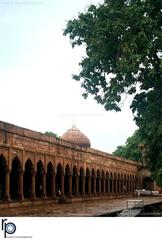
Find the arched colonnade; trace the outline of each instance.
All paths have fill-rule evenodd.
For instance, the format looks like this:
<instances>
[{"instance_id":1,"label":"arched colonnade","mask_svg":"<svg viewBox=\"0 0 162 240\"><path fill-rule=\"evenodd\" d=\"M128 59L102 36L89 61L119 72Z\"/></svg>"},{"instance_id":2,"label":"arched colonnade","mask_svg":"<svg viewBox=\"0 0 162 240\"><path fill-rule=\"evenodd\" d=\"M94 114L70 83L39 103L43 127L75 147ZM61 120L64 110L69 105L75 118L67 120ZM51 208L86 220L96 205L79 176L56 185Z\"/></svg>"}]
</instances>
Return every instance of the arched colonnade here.
<instances>
[{"instance_id":1,"label":"arched colonnade","mask_svg":"<svg viewBox=\"0 0 162 240\"><path fill-rule=\"evenodd\" d=\"M45 167L42 160L38 161L35 167L30 159L27 159L24 165L24 169L22 166L20 160L17 156L12 160L11 169L10 171L5 158L2 153L0 156L0 200L16 200L31 199L50 198L54 198L58 196L60 191L62 195L69 197L111 196L123 194L127 194L131 193L135 190L135 186L136 178L134 174L123 173L116 171L97 169L92 168L88 167L85 170L83 166L78 167L75 165L71 168L69 164L66 164L64 168L60 162L55 166L49 161Z\"/></svg>"}]
</instances>

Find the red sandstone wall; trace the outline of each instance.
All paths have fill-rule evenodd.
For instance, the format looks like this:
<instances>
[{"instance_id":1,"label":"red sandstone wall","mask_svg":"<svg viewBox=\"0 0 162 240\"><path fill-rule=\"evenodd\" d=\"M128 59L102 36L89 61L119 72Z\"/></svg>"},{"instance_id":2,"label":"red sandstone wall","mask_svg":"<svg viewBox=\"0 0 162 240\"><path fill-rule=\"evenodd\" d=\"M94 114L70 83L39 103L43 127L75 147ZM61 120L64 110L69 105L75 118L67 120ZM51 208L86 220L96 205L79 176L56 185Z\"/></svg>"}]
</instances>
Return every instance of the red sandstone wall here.
<instances>
[{"instance_id":1,"label":"red sandstone wall","mask_svg":"<svg viewBox=\"0 0 162 240\"><path fill-rule=\"evenodd\" d=\"M110 154L93 149L88 149L82 148L78 146L73 145L62 140L33 131L0 121L0 154L4 155L9 166L10 169L12 160L16 155L20 160L22 165L24 168L25 161L30 158L36 167L37 161L42 160L45 167L50 160L55 166L60 162L64 168L68 162L71 170L75 164L78 169L82 166L86 170L87 166L91 171L92 168L101 170L123 174L133 175L135 176L137 172L137 163L134 161L128 160L118 157L116 157Z\"/></svg>"}]
</instances>

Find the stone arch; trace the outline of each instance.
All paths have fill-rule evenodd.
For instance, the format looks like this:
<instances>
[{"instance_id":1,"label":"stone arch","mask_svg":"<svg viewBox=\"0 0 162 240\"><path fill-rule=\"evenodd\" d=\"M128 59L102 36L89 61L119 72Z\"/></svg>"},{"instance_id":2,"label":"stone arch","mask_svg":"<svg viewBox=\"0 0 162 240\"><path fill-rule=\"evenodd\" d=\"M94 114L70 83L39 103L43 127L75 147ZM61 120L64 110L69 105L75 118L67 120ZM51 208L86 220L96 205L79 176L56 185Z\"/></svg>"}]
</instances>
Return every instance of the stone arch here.
<instances>
[{"instance_id":1,"label":"stone arch","mask_svg":"<svg viewBox=\"0 0 162 240\"><path fill-rule=\"evenodd\" d=\"M63 184L64 186L64 184L63 180L65 179L62 180L63 176L63 169L61 164L60 162L57 166L56 179L56 195L59 196L59 192L62 192L60 193L64 194L63 190L64 188Z\"/></svg>"},{"instance_id":2,"label":"stone arch","mask_svg":"<svg viewBox=\"0 0 162 240\"><path fill-rule=\"evenodd\" d=\"M36 179L36 197L39 198L43 197L44 191L44 185L43 178L45 173L43 164L42 160L39 160L37 163Z\"/></svg>"},{"instance_id":3,"label":"stone arch","mask_svg":"<svg viewBox=\"0 0 162 240\"><path fill-rule=\"evenodd\" d=\"M85 184L85 194L88 195L90 194L89 189L90 191L89 186L89 185L90 171L88 167L86 169Z\"/></svg>"},{"instance_id":4,"label":"stone arch","mask_svg":"<svg viewBox=\"0 0 162 240\"><path fill-rule=\"evenodd\" d=\"M78 196L78 171L76 166L74 165L73 169L72 182L72 195L77 196Z\"/></svg>"},{"instance_id":5,"label":"stone arch","mask_svg":"<svg viewBox=\"0 0 162 240\"><path fill-rule=\"evenodd\" d=\"M95 195L96 193L96 174L94 168L93 167L92 172L91 176L92 174L91 183L91 191L92 195Z\"/></svg>"},{"instance_id":6,"label":"stone arch","mask_svg":"<svg viewBox=\"0 0 162 240\"><path fill-rule=\"evenodd\" d=\"M47 197L53 197L53 188L52 190L53 186L53 182L54 168L52 163L51 161L47 164L47 168L46 181L46 193Z\"/></svg>"},{"instance_id":7,"label":"stone arch","mask_svg":"<svg viewBox=\"0 0 162 240\"><path fill-rule=\"evenodd\" d=\"M97 172L96 185L96 192L98 196L101 192L101 180L100 171L98 168Z\"/></svg>"},{"instance_id":8,"label":"stone arch","mask_svg":"<svg viewBox=\"0 0 162 240\"><path fill-rule=\"evenodd\" d=\"M65 168L64 184L64 192L65 196L67 196L71 195L71 187L70 185L71 171L68 163Z\"/></svg>"},{"instance_id":9,"label":"stone arch","mask_svg":"<svg viewBox=\"0 0 162 240\"><path fill-rule=\"evenodd\" d=\"M5 195L6 181L5 177L6 175L7 169L7 165L6 160L3 154L1 154L0 157L0 200L1 200L5 199Z\"/></svg>"},{"instance_id":10,"label":"stone arch","mask_svg":"<svg viewBox=\"0 0 162 240\"><path fill-rule=\"evenodd\" d=\"M85 182L84 175L84 170L82 166L80 169L79 182L79 193L80 195L84 195L85 191L85 184L84 180Z\"/></svg>"},{"instance_id":11,"label":"stone arch","mask_svg":"<svg viewBox=\"0 0 162 240\"><path fill-rule=\"evenodd\" d=\"M10 174L10 195L11 199L16 200L20 199L20 173L22 170L22 169L19 158L16 156L12 161L12 166Z\"/></svg>"},{"instance_id":12,"label":"stone arch","mask_svg":"<svg viewBox=\"0 0 162 240\"><path fill-rule=\"evenodd\" d=\"M101 180L101 192L104 196L105 192L105 174L103 170L102 169Z\"/></svg>"},{"instance_id":13,"label":"stone arch","mask_svg":"<svg viewBox=\"0 0 162 240\"><path fill-rule=\"evenodd\" d=\"M25 150L25 161L23 161L23 168L25 172L25 165L28 159L29 161L29 158L34 168L35 164L34 157L34 153L26 152ZM35 171L35 168L34 169Z\"/></svg>"},{"instance_id":14,"label":"stone arch","mask_svg":"<svg viewBox=\"0 0 162 240\"><path fill-rule=\"evenodd\" d=\"M154 188L154 182L150 176L147 176L143 178L143 189L148 190L153 190Z\"/></svg>"},{"instance_id":15,"label":"stone arch","mask_svg":"<svg viewBox=\"0 0 162 240\"><path fill-rule=\"evenodd\" d=\"M32 197L32 178L34 170L34 167L32 162L29 158L25 163L24 171L23 180L23 190L24 198L28 199Z\"/></svg>"}]
</instances>

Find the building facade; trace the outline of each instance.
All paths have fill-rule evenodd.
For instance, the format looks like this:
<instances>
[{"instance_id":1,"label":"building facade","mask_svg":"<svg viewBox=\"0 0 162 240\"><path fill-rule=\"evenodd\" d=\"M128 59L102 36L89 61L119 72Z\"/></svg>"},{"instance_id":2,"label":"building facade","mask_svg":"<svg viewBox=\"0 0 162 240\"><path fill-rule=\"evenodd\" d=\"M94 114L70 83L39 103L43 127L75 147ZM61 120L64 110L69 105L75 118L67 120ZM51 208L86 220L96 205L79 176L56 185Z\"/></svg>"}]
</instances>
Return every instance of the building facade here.
<instances>
[{"instance_id":1,"label":"building facade","mask_svg":"<svg viewBox=\"0 0 162 240\"><path fill-rule=\"evenodd\" d=\"M0 122L0 201L16 201L46 199L55 199L59 194L76 199L94 198L97 197L101 198L106 197L115 197L133 193L136 187L138 174L138 163L135 161L128 160L103 152L90 148L90 140L75 127L70 130L70 134L74 134L77 142L76 144L72 140L66 141L69 136L67 133L63 135L62 139L49 136L4 122ZM81 139L79 143L78 137Z\"/></svg>"}]
</instances>

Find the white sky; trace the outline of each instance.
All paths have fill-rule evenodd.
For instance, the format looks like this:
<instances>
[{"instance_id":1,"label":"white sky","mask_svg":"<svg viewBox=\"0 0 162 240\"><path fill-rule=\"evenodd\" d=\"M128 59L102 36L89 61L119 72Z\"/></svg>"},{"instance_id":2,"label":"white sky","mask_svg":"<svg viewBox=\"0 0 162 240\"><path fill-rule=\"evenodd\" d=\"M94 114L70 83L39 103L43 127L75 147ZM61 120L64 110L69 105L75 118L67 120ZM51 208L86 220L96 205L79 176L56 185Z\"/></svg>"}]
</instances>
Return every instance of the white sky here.
<instances>
[{"instance_id":1,"label":"white sky","mask_svg":"<svg viewBox=\"0 0 162 240\"><path fill-rule=\"evenodd\" d=\"M124 144L127 137L131 136L136 128L131 111L129 108L129 99L120 113L112 112L106 112L102 106L97 104L92 97L85 101L81 95L81 89L79 83L72 80L72 74L78 72L78 63L84 54L84 48L72 49L68 37L63 37L63 30L66 25L66 21L76 17L78 12L85 10L88 4L92 3L96 4L100 0L44 0L40 1L32 0L0 0L0 93L0 120L8 122L23 127L42 132L47 131L52 131L56 133L60 136L73 125L73 116L75 116L75 123L78 128L90 138L92 147L98 149L111 153L119 145Z\"/></svg>"}]
</instances>

